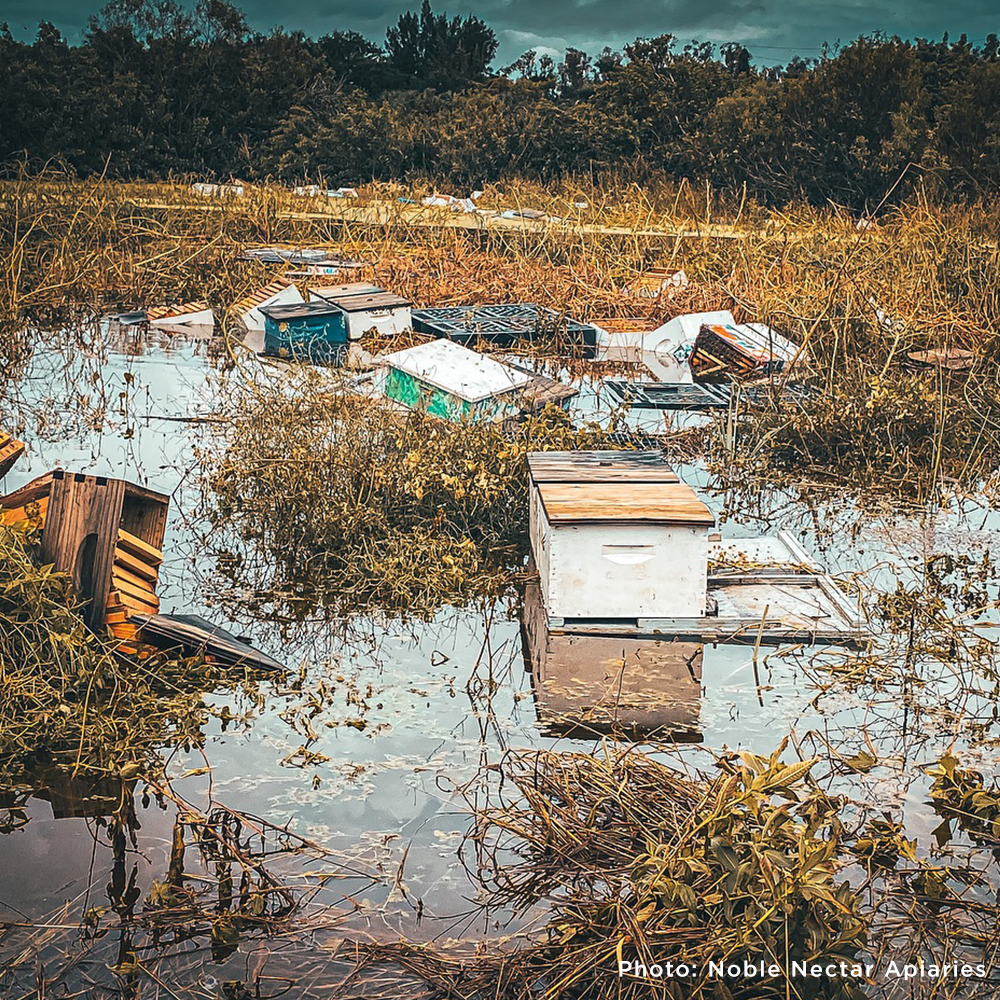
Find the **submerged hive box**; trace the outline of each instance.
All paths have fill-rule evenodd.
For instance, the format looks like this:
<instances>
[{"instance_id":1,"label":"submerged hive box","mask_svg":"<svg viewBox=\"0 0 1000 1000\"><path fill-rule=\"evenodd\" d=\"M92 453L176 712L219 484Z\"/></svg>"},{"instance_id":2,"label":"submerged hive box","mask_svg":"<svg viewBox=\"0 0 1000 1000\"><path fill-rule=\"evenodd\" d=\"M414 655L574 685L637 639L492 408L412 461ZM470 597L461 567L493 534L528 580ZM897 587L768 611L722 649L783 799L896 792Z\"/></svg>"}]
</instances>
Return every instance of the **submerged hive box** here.
<instances>
[{"instance_id":1,"label":"submerged hive box","mask_svg":"<svg viewBox=\"0 0 1000 1000\"><path fill-rule=\"evenodd\" d=\"M530 539L547 616L569 620L633 621L639 618L688 618L705 616L707 596L708 533L715 521L710 511L689 486L682 484L658 452L547 452L529 454L530 492Z\"/></svg>"},{"instance_id":2,"label":"submerged hive box","mask_svg":"<svg viewBox=\"0 0 1000 1000\"><path fill-rule=\"evenodd\" d=\"M447 420L480 419L492 420L515 414L518 410L520 393L532 379L530 375L447 340L436 340L387 355L383 359L386 366L385 395L411 409L420 410Z\"/></svg>"},{"instance_id":3,"label":"submerged hive box","mask_svg":"<svg viewBox=\"0 0 1000 1000\"><path fill-rule=\"evenodd\" d=\"M357 282L343 285L318 287L310 291L310 300L326 302L335 305L343 311L349 340L358 340L367 332L374 331L380 335L398 335L411 328L411 303L402 297L366 282Z\"/></svg>"},{"instance_id":4,"label":"submerged hive box","mask_svg":"<svg viewBox=\"0 0 1000 1000\"><path fill-rule=\"evenodd\" d=\"M336 306L323 302L311 302L302 304L262 306L260 310L265 318L264 341L264 353L273 356L341 365L347 351L348 339L344 313Z\"/></svg>"},{"instance_id":5,"label":"submerged hive box","mask_svg":"<svg viewBox=\"0 0 1000 1000\"><path fill-rule=\"evenodd\" d=\"M596 326L567 317L562 317L552 310L533 304L513 304L438 307L413 310L412 317L414 331L450 339L465 345L482 341L501 346L511 346L548 337L565 340L567 346L575 348L585 357L595 357L599 332Z\"/></svg>"},{"instance_id":6,"label":"submerged hive box","mask_svg":"<svg viewBox=\"0 0 1000 1000\"><path fill-rule=\"evenodd\" d=\"M731 379L780 372L790 365L798 352L797 346L777 332L762 324L707 323L702 325L696 338L689 362L694 378L701 381L727 381Z\"/></svg>"}]
</instances>

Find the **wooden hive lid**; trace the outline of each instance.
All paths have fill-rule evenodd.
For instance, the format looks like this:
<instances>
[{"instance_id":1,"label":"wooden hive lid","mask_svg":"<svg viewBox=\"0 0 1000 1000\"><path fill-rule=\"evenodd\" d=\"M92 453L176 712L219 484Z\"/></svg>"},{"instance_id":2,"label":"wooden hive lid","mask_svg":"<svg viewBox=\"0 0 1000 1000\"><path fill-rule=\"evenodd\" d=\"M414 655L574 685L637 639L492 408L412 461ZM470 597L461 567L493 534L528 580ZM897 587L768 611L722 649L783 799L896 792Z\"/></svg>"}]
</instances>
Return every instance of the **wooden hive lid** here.
<instances>
[{"instance_id":1,"label":"wooden hive lid","mask_svg":"<svg viewBox=\"0 0 1000 1000\"><path fill-rule=\"evenodd\" d=\"M281 322L292 320L307 319L328 316L343 315L343 311L339 307L327 302L317 300L311 302L264 306L260 307L260 312L269 319L275 322Z\"/></svg>"},{"instance_id":2,"label":"wooden hive lid","mask_svg":"<svg viewBox=\"0 0 1000 1000\"><path fill-rule=\"evenodd\" d=\"M551 524L590 522L637 522L710 527L715 523L711 511L685 483L625 482L594 482L588 483L548 482L537 485L546 516Z\"/></svg>"},{"instance_id":3,"label":"wooden hive lid","mask_svg":"<svg viewBox=\"0 0 1000 1000\"><path fill-rule=\"evenodd\" d=\"M178 304L170 304L146 309L146 320L151 322L164 320L206 311L210 308L208 301L192 301Z\"/></svg>"},{"instance_id":4,"label":"wooden hive lid","mask_svg":"<svg viewBox=\"0 0 1000 1000\"><path fill-rule=\"evenodd\" d=\"M531 479L537 484L548 482L579 483L678 483L679 479L659 451L558 451L529 453L527 457Z\"/></svg>"}]
</instances>

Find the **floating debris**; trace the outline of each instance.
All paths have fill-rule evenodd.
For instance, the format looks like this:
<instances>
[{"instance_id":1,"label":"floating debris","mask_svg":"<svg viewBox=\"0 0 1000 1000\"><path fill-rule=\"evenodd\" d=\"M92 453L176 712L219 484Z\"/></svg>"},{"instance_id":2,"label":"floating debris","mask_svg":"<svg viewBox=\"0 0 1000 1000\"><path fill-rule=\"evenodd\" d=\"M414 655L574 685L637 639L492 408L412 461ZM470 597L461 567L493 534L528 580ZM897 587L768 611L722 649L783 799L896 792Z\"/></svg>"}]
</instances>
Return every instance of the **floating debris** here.
<instances>
[{"instance_id":1,"label":"floating debris","mask_svg":"<svg viewBox=\"0 0 1000 1000\"><path fill-rule=\"evenodd\" d=\"M737 383L687 383L631 382L606 378L601 384L620 403L638 410L683 411L700 411L716 409L727 409L735 403L745 401L753 405L776 399L791 401L806 399L816 390L806 384L784 383L777 385L766 383L745 385Z\"/></svg>"},{"instance_id":2,"label":"floating debris","mask_svg":"<svg viewBox=\"0 0 1000 1000\"><path fill-rule=\"evenodd\" d=\"M208 303L203 301L192 301L179 304L166 305L145 310L146 321L151 326L159 328L190 327L214 327L214 315Z\"/></svg>"},{"instance_id":3,"label":"floating debris","mask_svg":"<svg viewBox=\"0 0 1000 1000\"><path fill-rule=\"evenodd\" d=\"M17 440L10 434L0 430L0 480L6 475L25 451L25 446L22 442Z\"/></svg>"}]
</instances>

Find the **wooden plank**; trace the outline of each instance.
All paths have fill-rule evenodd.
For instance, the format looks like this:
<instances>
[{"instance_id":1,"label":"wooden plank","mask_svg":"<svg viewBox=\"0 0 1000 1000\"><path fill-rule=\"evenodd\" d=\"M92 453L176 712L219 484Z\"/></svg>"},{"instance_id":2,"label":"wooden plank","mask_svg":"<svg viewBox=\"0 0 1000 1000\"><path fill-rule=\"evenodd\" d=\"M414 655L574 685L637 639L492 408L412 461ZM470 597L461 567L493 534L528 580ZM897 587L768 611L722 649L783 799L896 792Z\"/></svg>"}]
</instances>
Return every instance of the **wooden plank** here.
<instances>
[{"instance_id":1,"label":"wooden plank","mask_svg":"<svg viewBox=\"0 0 1000 1000\"><path fill-rule=\"evenodd\" d=\"M151 594L155 593L155 584L149 580L133 573L116 562L113 566L112 573L112 587L117 586L119 582L127 583L132 586L148 592Z\"/></svg>"},{"instance_id":2,"label":"wooden plank","mask_svg":"<svg viewBox=\"0 0 1000 1000\"><path fill-rule=\"evenodd\" d=\"M22 506L27 503L45 497L49 496L54 473L50 472L38 477L14 492L0 498L0 507L5 508Z\"/></svg>"},{"instance_id":3,"label":"wooden plank","mask_svg":"<svg viewBox=\"0 0 1000 1000\"><path fill-rule=\"evenodd\" d=\"M127 603L127 598L131 597L142 602L147 605L158 604L158 599L155 594L148 586L141 586L123 578L116 573L113 580L114 587L121 596L122 600Z\"/></svg>"},{"instance_id":4,"label":"wooden plank","mask_svg":"<svg viewBox=\"0 0 1000 1000\"><path fill-rule=\"evenodd\" d=\"M681 483L666 484L648 483L542 483L537 486L549 522L554 524L589 521L636 521L710 526L714 524L714 516L688 485Z\"/></svg>"},{"instance_id":5,"label":"wooden plank","mask_svg":"<svg viewBox=\"0 0 1000 1000\"><path fill-rule=\"evenodd\" d=\"M25 445L21 442L5 434L6 439L0 446L0 479L2 479L25 451Z\"/></svg>"},{"instance_id":6,"label":"wooden plank","mask_svg":"<svg viewBox=\"0 0 1000 1000\"><path fill-rule=\"evenodd\" d=\"M127 570L136 576L151 581L154 585L157 580L158 574L156 567L148 563L143 559L126 550L120 543L115 550L115 565Z\"/></svg>"},{"instance_id":7,"label":"wooden plank","mask_svg":"<svg viewBox=\"0 0 1000 1000\"><path fill-rule=\"evenodd\" d=\"M589 452L542 452L530 453L527 458L531 477L536 483L549 482L628 482L673 483L679 482L679 478L664 460L662 453L654 451L593 451Z\"/></svg>"},{"instance_id":8,"label":"wooden plank","mask_svg":"<svg viewBox=\"0 0 1000 1000\"><path fill-rule=\"evenodd\" d=\"M141 596L137 596L123 588L121 591L121 598L125 607L133 612L141 614L146 614L158 612L159 608L159 602L155 595L150 595L145 592L141 592Z\"/></svg>"},{"instance_id":9,"label":"wooden plank","mask_svg":"<svg viewBox=\"0 0 1000 1000\"><path fill-rule=\"evenodd\" d=\"M122 528L119 528L117 534L119 546L141 559L150 566L157 566L163 561L162 551Z\"/></svg>"}]
</instances>

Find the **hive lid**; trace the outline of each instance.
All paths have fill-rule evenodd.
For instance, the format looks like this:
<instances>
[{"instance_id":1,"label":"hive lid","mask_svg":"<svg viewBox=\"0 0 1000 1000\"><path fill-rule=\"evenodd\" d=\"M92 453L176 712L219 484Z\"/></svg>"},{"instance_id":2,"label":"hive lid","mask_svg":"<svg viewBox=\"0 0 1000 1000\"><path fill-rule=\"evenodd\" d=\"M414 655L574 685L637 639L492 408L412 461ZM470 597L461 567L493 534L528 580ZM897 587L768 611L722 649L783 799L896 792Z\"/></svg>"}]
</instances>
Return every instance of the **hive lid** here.
<instances>
[{"instance_id":1,"label":"hive lid","mask_svg":"<svg viewBox=\"0 0 1000 1000\"><path fill-rule=\"evenodd\" d=\"M581 522L640 522L699 526L713 526L715 517L690 487L683 483L627 482L546 482L537 485L547 519L554 524Z\"/></svg>"},{"instance_id":2,"label":"hive lid","mask_svg":"<svg viewBox=\"0 0 1000 1000\"><path fill-rule=\"evenodd\" d=\"M261 306L259 311L267 317L277 322L295 319L325 316L342 314L342 310L329 302L314 301L312 302L265 306Z\"/></svg>"},{"instance_id":3,"label":"hive lid","mask_svg":"<svg viewBox=\"0 0 1000 1000\"><path fill-rule=\"evenodd\" d=\"M435 340L384 356L383 360L390 367L405 373L470 402L475 402L523 387L532 379L528 373L508 367L492 358L478 353L448 340Z\"/></svg>"},{"instance_id":4,"label":"hive lid","mask_svg":"<svg viewBox=\"0 0 1000 1000\"><path fill-rule=\"evenodd\" d=\"M367 282L356 282L337 286L325 286L313 289L312 294L318 298L338 306L346 312L358 312L379 309L407 307L411 305L410 301L392 292L387 291Z\"/></svg>"},{"instance_id":5,"label":"hive lid","mask_svg":"<svg viewBox=\"0 0 1000 1000\"><path fill-rule=\"evenodd\" d=\"M638 483L678 483L679 479L659 451L558 451L529 453L527 459L532 480L536 483L552 482L581 483L619 482Z\"/></svg>"}]
</instances>

